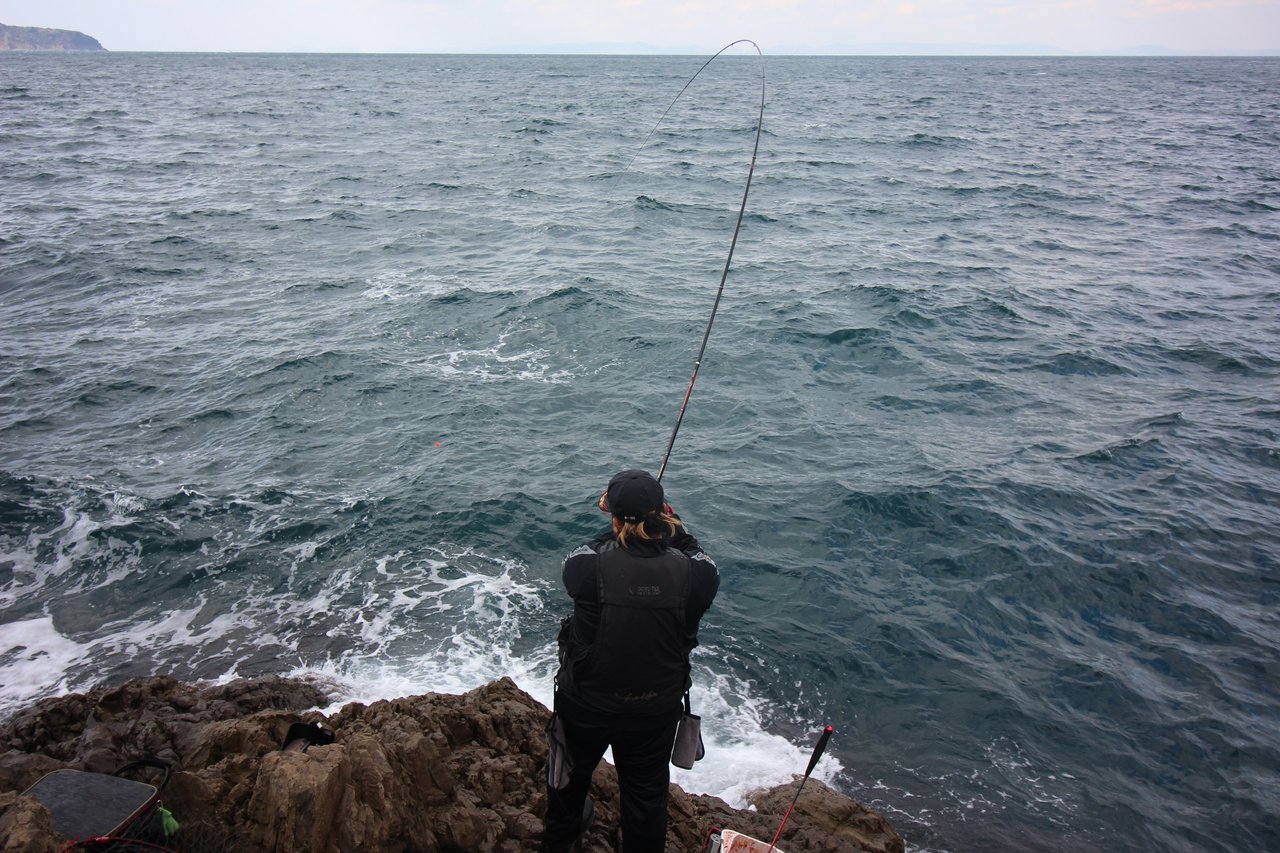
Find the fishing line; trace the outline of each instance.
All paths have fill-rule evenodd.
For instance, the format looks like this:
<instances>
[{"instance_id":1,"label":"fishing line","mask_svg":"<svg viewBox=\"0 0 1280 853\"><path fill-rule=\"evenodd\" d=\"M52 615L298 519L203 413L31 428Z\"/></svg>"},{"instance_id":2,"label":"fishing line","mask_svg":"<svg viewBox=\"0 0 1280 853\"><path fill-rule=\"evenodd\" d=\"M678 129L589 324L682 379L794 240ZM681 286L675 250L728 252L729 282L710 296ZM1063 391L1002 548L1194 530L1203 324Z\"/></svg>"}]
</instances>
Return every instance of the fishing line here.
<instances>
[{"instance_id":1,"label":"fishing line","mask_svg":"<svg viewBox=\"0 0 1280 853\"><path fill-rule=\"evenodd\" d=\"M713 305L682 402L656 478L660 482L666 468L696 382L717 312L720 304L742 222L754 172L761 134L765 101L765 64L763 55L757 44L749 39L740 39L727 45L707 60L680 90L646 137L645 142L650 138L682 95L710 63L730 48L740 44L748 44L756 50L760 64L760 103L750 164L738 214Z\"/></svg>"}]
</instances>

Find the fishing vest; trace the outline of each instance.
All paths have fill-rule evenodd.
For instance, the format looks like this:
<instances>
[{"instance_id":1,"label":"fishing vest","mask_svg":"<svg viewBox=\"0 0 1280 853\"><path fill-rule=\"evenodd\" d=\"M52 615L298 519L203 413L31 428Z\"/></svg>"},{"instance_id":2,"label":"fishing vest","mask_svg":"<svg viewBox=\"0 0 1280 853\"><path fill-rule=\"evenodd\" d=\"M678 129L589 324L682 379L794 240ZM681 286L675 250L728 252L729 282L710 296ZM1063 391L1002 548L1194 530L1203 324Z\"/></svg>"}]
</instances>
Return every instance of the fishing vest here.
<instances>
[{"instance_id":1,"label":"fishing vest","mask_svg":"<svg viewBox=\"0 0 1280 853\"><path fill-rule=\"evenodd\" d=\"M623 714L661 714L678 706L689 682L689 643L686 628L686 610L691 580L690 559L672 548L654 557L637 557L611 541L598 554L597 585L600 614L596 637L589 647L569 650L562 682L580 703L600 712Z\"/></svg>"}]
</instances>

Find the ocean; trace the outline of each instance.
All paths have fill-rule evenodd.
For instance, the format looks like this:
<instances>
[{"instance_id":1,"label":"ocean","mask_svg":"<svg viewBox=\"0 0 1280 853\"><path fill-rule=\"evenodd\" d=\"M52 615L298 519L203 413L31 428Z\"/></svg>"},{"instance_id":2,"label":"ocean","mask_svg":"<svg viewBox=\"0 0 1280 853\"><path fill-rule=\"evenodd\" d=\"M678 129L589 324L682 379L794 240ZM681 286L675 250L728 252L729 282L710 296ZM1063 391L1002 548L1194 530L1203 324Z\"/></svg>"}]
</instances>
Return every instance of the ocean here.
<instances>
[{"instance_id":1,"label":"ocean","mask_svg":"<svg viewBox=\"0 0 1280 853\"><path fill-rule=\"evenodd\" d=\"M754 180L714 331L663 482L671 502L720 565L722 585L695 652L694 709L703 715L709 757L675 782L741 804L747 791L800 775L823 724L837 731L814 776L887 814L915 851L1268 851L1280 848L1280 59L888 58L766 56L767 98ZM341 702L471 688L504 675L549 703L557 623L570 605L558 578L562 556L605 523L593 503L615 470L660 465L720 279L750 162L762 73L755 53L721 56L653 126L705 57L247 55L243 54L0 54L0 716L39 698L157 673L215 681L274 673L322 678Z\"/></svg>"}]
</instances>

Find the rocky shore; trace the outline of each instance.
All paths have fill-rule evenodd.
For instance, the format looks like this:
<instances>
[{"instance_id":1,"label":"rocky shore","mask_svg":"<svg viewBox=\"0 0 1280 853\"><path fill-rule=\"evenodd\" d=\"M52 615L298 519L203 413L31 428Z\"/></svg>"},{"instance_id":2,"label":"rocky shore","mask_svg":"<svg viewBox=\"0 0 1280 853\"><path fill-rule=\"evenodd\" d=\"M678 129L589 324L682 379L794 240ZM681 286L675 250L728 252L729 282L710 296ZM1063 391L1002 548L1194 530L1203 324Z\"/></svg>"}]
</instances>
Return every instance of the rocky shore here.
<instances>
[{"instance_id":1,"label":"rocky shore","mask_svg":"<svg viewBox=\"0 0 1280 853\"><path fill-rule=\"evenodd\" d=\"M174 770L161 798L182 826L165 849L293 853L343 851L529 851L538 849L545 801L542 778L548 710L505 678L462 695L429 694L367 704L352 703L326 718L316 709L330 704L322 688L307 681L278 678L243 680L217 686L190 685L163 676L37 702L0 727L0 852L53 853L66 845L41 802L19 794L51 771L65 768L106 774L148 754L171 764ZM778 844L789 853L805 851L904 851L903 841L882 816L810 779ZM700 850L710 828L722 826L770 839L795 793L796 782L752 795L753 810L735 810L717 797L688 794L672 786L668 849L690 853ZM585 853L618 850L618 789L614 768L602 762L593 780L596 820L578 846ZM317 721L336 735L334 743L284 751L282 741L292 723Z\"/></svg>"}]
</instances>

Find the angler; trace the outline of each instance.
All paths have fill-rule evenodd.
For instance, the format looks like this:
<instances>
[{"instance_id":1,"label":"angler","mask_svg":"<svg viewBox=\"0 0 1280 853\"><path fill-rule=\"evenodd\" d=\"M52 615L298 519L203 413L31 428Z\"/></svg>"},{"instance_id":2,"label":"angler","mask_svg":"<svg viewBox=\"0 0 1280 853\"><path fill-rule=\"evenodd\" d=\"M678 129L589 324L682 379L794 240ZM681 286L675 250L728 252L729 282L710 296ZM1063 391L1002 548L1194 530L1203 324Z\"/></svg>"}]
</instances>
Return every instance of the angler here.
<instances>
[{"instance_id":1,"label":"angler","mask_svg":"<svg viewBox=\"0 0 1280 853\"><path fill-rule=\"evenodd\" d=\"M589 824L593 810L588 794L592 773L608 747L612 746L621 795L621 829L626 853L659 853L665 849L669 768L691 681L689 653L697 644L697 625L717 594L719 577L716 565L666 502L662 485L646 471L628 470L613 476L598 505L612 516L609 529L568 555L563 566L563 581L574 603L574 613L562 623L553 719L549 730L551 745L544 853L566 853Z\"/></svg>"}]
</instances>

